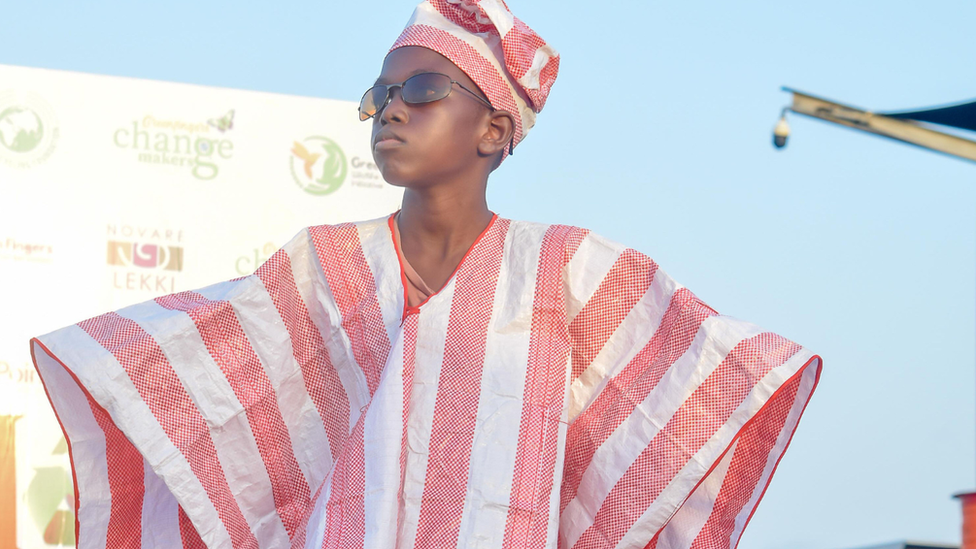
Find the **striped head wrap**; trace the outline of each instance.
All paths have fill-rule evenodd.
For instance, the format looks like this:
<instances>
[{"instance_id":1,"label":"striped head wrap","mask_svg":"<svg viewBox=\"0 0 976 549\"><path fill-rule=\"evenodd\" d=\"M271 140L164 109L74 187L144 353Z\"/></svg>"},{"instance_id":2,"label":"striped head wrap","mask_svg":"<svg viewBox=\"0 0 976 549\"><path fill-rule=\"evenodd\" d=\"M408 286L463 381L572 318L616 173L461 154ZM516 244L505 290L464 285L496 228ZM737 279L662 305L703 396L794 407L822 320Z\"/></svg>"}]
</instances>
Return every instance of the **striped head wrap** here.
<instances>
[{"instance_id":1,"label":"striped head wrap","mask_svg":"<svg viewBox=\"0 0 976 549\"><path fill-rule=\"evenodd\" d=\"M503 0L425 0L416 9L406 27L389 51L406 46L420 46L436 51L451 61L470 77L485 94L494 107L512 113L516 124L514 142L517 146L534 125L536 116L542 109L558 73L559 54L527 25L513 15Z\"/></svg>"}]
</instances>

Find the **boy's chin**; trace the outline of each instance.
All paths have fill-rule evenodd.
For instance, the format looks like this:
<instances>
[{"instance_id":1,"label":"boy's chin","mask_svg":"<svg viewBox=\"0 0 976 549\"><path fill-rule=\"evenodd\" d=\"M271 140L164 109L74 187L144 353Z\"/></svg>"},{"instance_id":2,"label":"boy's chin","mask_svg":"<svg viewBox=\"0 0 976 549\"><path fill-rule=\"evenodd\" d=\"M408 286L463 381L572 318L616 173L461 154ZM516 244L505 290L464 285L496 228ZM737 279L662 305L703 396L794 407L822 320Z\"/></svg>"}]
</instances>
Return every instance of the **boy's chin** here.
<instances>
[{"instance_id":1,"label":"boy's chin","mask_svg":"<svg viewBox=\"0 0 976 549\"><path fill-rule=\"evenodd\" d=\"M385 182L390 185L396 187L408 188L411 187L411 180L403 177L399 174L394 173L390 173L390 171L381 171L381 174Z\"/></svg>"},{"instance_id":2,"label":"boy's chin","mask_svg":"<svg viewBox=\"0 0 976 549\"><path fill-rule=\"evenodd\" d=\"M419 188L425 186L425 182L429 182L430 178L417 173L408 172L389 165L378 166L383 179L389 184L396 187L407 188Z\"/></svg>"}]
</instances>

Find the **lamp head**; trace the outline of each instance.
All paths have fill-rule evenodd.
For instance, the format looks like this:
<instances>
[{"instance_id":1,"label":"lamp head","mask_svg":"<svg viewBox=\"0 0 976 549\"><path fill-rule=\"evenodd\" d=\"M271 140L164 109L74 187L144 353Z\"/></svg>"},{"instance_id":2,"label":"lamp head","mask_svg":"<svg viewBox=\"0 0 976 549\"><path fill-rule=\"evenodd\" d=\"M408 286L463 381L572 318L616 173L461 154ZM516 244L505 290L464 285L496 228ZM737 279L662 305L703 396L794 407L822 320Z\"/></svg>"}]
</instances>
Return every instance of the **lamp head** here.
<instances>
[{"instance_id":1,"label":"lamp head","mask_svg":"<svg viewBox=\"0 0 976 549\"><path fill-rule=\"evenodd\" d=\"M781 149L786 146L789 135L790 129L785 117L785 112L784 112L775 127L773 133L773 144L777 149Z\"/></svg>"}]
</instances>

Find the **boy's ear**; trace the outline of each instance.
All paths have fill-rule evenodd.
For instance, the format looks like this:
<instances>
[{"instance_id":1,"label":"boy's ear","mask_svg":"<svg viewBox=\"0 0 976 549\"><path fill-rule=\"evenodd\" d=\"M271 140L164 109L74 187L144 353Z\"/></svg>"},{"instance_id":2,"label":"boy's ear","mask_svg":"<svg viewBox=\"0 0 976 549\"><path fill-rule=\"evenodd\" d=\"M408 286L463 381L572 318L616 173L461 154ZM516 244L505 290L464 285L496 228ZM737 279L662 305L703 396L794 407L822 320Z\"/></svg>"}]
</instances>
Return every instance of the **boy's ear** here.
<instances>
[{"instance_id":1,"label":"boy's ear","mask_svg":"<svg viewBox=\"0 0 976 549\"><path fill-rule=\"evenodd\" d=\"M515 130L515 120L513 115L507 111L503 110L496 110L489 113L488 126L479 144L478 149L479 154L483 156L493 156L501 151L511 143Z\"/></svg>"}]
</instances>

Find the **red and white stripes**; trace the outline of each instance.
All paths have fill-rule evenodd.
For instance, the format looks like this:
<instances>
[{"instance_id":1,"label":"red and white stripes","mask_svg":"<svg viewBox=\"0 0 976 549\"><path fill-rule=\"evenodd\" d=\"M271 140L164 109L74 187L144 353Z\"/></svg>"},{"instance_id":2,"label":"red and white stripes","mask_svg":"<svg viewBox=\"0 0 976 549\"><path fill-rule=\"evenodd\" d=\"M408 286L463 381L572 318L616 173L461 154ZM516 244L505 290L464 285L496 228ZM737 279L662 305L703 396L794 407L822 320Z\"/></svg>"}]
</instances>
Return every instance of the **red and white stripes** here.
<instances>
[{"instance_id":1,"label":"red and white stripes","mask_svg":"<svg viewBox=\"0 0 976 549\"><path fill-rule=\"evenodd\" d=\"M675 282L645 256L580 229L496 219L474 245L447 285L418 309L405 314L399 266L387 219L305 230L250 277L169 296L90 319L34 340L35 362L68 438L76 477L79 548L120 547L373 547L602 548L607 547L734 548L785 450L820 374L819 358L795 344L752 325L719 315Z\"/></svg>"}]
</instances>

